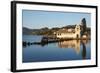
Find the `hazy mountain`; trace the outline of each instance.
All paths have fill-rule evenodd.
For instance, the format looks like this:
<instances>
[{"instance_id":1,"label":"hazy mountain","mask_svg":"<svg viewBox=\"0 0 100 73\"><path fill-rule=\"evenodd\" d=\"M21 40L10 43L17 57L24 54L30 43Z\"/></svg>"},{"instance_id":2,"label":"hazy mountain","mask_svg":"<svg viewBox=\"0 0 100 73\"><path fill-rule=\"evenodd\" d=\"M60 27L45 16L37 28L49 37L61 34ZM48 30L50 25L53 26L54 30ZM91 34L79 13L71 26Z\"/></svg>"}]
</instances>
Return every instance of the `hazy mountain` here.
<instances>
[{"instance_id":1,"label":"hazy mountain","mask_svg":"<svg viewBox=\"0 0 100 73\"><path fill-rule=\"evenodd\" d=\"M23 34L28 35L32 34L33 30L25 27L23 27L22 31L23 29Z\"/></svg>"}]
</instances>

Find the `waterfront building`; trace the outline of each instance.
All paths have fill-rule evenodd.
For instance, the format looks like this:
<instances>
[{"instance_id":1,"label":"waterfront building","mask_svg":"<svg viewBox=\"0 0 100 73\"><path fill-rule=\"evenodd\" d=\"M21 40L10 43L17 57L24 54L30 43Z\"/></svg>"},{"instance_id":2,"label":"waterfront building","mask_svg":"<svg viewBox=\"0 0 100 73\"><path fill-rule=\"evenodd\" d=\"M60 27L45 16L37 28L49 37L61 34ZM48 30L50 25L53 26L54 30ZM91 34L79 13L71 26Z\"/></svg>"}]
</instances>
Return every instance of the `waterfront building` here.
<instances>
[{"instance_id":1,"label":"waterfront building","mask_svg":"<svg viewBox=\"0 0 100 73\"><path fill-rule=\"evenodd\" d=\"M54 35L58 38L80 38L81 37L80 34L81 29L80 31L80 25L76 25L75 28L63 28L55 32L54 31Z\"/></svg>"}]
</instances>

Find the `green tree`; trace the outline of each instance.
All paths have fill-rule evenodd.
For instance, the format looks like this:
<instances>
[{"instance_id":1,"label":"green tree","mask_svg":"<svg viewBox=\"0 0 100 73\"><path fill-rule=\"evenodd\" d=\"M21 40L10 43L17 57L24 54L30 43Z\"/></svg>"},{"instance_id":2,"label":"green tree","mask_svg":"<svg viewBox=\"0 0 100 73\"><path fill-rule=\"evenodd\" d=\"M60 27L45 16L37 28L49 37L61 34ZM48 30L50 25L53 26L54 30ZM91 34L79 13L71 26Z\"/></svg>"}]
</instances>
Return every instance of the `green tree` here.
<instances>
[{"instance_id":1,"label":"green tree","mask_svg":"<svg viewBox=\"0 0 100 73\"><path fill-rule=\"evenodd\" d=\"M82 26L82 35L83 35L87 28L86 23L86 19L84 17L81 22Z\"/></svg>"}]
</instances>

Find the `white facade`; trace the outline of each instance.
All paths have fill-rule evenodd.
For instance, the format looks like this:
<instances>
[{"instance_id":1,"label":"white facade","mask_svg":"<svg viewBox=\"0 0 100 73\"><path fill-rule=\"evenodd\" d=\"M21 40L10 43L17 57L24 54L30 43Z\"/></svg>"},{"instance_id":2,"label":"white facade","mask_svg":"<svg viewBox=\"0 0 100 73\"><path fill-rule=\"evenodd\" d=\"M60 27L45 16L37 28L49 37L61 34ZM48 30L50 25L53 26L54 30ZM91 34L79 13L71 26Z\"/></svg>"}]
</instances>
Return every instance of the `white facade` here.
<instances>
[{"instance_id":1,"label":"white facade","mask_svg":"<svg viewBox=\"0 0 100 73\"><path fill-rule=\"evenodd\" d=\"M76 25L74 29L62 29L56 32L56 34L55 34L57 38L80 38L80 26L78 25Z\"/></svg>"}]
</instances>

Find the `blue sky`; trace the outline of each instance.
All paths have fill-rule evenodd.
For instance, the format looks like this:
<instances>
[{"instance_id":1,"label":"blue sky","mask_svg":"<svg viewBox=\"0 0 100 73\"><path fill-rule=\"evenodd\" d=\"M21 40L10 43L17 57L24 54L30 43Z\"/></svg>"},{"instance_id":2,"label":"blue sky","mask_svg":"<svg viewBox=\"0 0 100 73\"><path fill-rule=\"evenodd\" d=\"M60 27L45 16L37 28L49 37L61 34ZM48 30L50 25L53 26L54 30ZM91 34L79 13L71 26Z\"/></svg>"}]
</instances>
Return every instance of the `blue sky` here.
<instances>
[{"instance_id":1,"label":"blue sky","mask_svg":"<svg viewBox=\"0 0 100 73\"><path fill-rule=\"evenodd\" d=\"M82 18L86 18L87 23L87 27L88 25L90 28L91 22L91 14L87 13L82 13L68 12L56 12L52 11L54 12L48 11L42 11L28 10L23 10L22 17L23 27L27 27L33 29L37 29L45 27L51 28L54 27L61 27L69 25L79 24L81 22Z\"/></svg>"}]
</instances>

